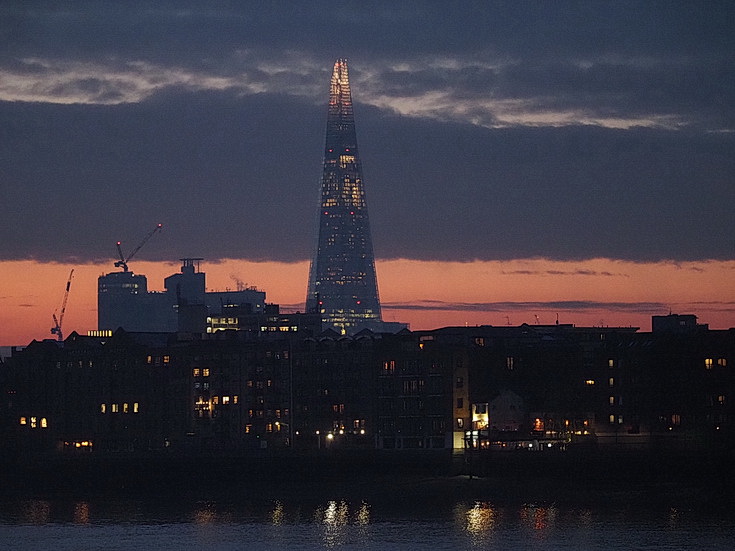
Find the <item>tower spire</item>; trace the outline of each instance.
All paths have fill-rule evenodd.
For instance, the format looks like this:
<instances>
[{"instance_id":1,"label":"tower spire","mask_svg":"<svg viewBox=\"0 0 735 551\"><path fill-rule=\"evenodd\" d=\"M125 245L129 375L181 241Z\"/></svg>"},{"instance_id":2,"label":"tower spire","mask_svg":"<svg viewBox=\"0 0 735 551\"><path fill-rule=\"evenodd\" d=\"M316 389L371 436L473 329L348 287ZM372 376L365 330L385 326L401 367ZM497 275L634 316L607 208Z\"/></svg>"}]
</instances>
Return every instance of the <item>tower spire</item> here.
<instances>
[{"instance_id":1,"label":"tower spire","mask_svg":"<svg viewBox=\"0 0 735 551\"><path fill-rule=\"evenodd\" d=\"M377 329L382 322L374 259L360 158L358 151L347 60L339 58L334 65L330 86L319 212L319 225L316 250L311 262L306 304L307 311L320 313L324 327L333 329L342 334L353 333L363 328Z\"/></svg>"}]
</instances>

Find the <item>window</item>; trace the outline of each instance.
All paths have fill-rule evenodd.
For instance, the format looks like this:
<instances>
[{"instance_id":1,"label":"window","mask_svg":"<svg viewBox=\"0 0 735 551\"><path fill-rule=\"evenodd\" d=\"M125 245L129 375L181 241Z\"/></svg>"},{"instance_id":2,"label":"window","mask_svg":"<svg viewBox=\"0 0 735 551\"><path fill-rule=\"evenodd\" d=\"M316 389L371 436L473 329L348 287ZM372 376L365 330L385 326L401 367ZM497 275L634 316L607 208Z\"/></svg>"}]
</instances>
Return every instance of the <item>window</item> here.
<instances>
[{"instance_id":1,"label":"window","mask_svg":"<svg viewBox=\"0 0 735 551\"><path fill-rule=\"evenodd\" d=\"M457 418L456 421L456 425L458 429L462 429L464 426L463 418Z\"/></svg>"},{"instance_id":2,"label":"window","mask_svg":"<svg viewBox=\"0 0 735 551\"><path fill-rule=\"evenodd\" d=\"M506 369L510 371L513 370L514 370L514 357L510 356L506 357Z\"/></svg>"},{"instance_id":3,"label":"window","mask_svg":"<svg viewBox=\"0 0 735 551\"><path fill-rule=\"evenodd\" d=\"M245 433L247 434L251 433L252 429L252 425L250 424L246 424L245 429Z\"/></svg>"},{"instance_id":4,"label":"window","mask_svg":"<svg viewBox=\"0 0 735 551\"><path fill-rule=\"evenodd\" d=\"M140 403L137 402L133 403L133 413L139 413L139 404Z\"/></svg>"},{"instance_id":5,"label":"window","mask_svg":"<svg viewBox=\"0 0 735 551\"><path fill-rule=\"evenodd\" d=\"M238 397L239 399L238 395L234 395L233 398L233 403L236 404L238 403Z\"/></svg>"},{"instance_id":6,"label":"window","mask_svg":"<svg viewBox=\"0 0 735 551\"><path fill-rule=\"evenodd\" d=\"M704 362L705 369L709 370L713 368L713 359L711 358L706 358L705 357Z\"/></svg>"},{"instance_id":7,"label":"window","mask_svg":"<svg viewBox=\"0 0 735 551\"><path fill-rule=\"evenodd\" d=\"M718 404L723 405L725 404L725 395L718 395L717 400Z\"/></svg>"},{"instance_id":8,"label":"window","mask_svg":"<svg viewBox=\"0 0 735 551\"><path fill-rule=\"evenodd\" d=\"M724 367L727 365L727 361L726 358L718 358L717 361L717 365Z\"/></svg>"},{"instance_id":9,"label":"window","mask_svg":"<svg viewBox=\"0 0 735 551\"><path fill-rule=\"evenodd\" d=\"M168 355L164 355L163 358L163 363L166 364L170 363L170 356Z\"/></svg>"},{"instance_id":10,"label":"window","mask_svg":"<svg viewBox=\"0 0 735 551\"><path fill-rule=\"evenodd\" d=\"M228 396L222 396L222 404L229 404L230 400L230 397Z\"/></svg>"},{"instance_id":11,"label":"window","mask_svg":"<svg viewBox=\"0 0 735 551\"><path fill-rule=\"evenodd\" d=\"M129 407L128 403L123 403L123 413L128 413L129 411Z\"/></svg>"},{"instance_id":12,"label":"window","mask_svg":"<svg viewBox=\"0 0 735 551\"><path fill-rule=\"evenodd\" d=\"M193 371L193 376L195 377L199 377L201 372L199 368L194 368Z\"/></svg>"},{"instance_id":13,"label":"window","mask_svg":"<svg viewBox=\"0 0 735 551\"><path fill-rule=\"evenodd\" d=\"M106 404L102 403L101 405L100 403L100 413L105 414L106 412Z\"/></svg>"},{"instance_id":14,"label":"window","mask_svg":"<svg viewBox=\"0 0 735 551\"><path fill-rule=\"evenodd\" d=\"M27 423L27 418L25 416L21 416L19 420L20 425L26 425Z\"/></svg>"},{"instance_id":15,"label":"window","mask_svg":"<svg viewBox=\"0 0 735 551\"><path fill-rule=\"evenodd\" d=\"M35 417L30 417L30 427L33 428L37 428L37 418Z\"/></svg>"},{"instance_id":16,"label":"window","mask_svg":"<svg viewBox=\"0 0 735 551\"><path fill-rule=\"evenodd\" d=\"M463 377L457 377L456 380L456 388L463 388Z\"/></svg>"},{"instance_id":17,"label":"window","mask_svg":"<svg viewBox=\"0 0 735 551\"><path fill-rule=\"evenodd\" d=\"M208 368L203 368L202 373L203 376L205 377L209 377L210 375L210 369Z\"/></svg>"},{"instance_id":18,"label":"window","mask_svg":"<svg viewBox=\"0 0 735 551\"><path fill-rule=\"evenodd\" d=\"M595 385L595 381L593 379L589 379L585 381L585 383L586 385L591 386Z\"/></svg>"},{"instance_id":19,"label":"window","mask_svg":"<svg viewBox=\"0 0 735 551\"><path fill-rule=\"evenodd\" d=\"M615 360L611 358L612 359L608 359L608 367L610 368L614 368L615 366Z\"/></svg>"},{"instance_id":20,"label":"window","mask_svg":"<svg viewBox=\"0 0 735 551\"><path fill-rule=\"evenodd\" d=\"M43 417L42 419L41 417L40 424L41 428L47 428L48 426L47 418Z\"/></svg>"},{"instance_id":21,"label":"window","mask_svg":"<svg viewBox=\"0 0 735 551\"><path fill-rule=\"evenodd\" d=\"M111 404L111 409L112 413L118 413L119 411L119 404Z\"/></svg>"},{"instance_id":22,"label":"window","mask_svg":"<svg viewBox=\"0 0 735 551\"><path fill-rule=\"evenodd\" d=\"M613 396L609 396L609 404L611 405L615 405L615 397Z\"/></svg>"},{"instance_id":23,"label":"window","mask_svg":"<svg viewBox=\"0 0 735 551\"><path fill-rule=\"evenodd\" d=\"M615 384L615 379L612 377L610 377L608 381L609 387L613 387Z\"/></svg>"},{"instance_id":24,"label":"window","mask_svg":"<svg viewBox=\"0 0 735 551\"><path fill-rule=\"evenodd\" d=\"M614 414L610 414L609 417L609 423L611 424L615 424L615 416Z\"/></svg>"},{"instance_id":25,"label":"window","mask_svg":"<svg viewBox=\"0 0 735 551\"><path fill-rule=\"evenodd\" d=\"M457 409L461 409L464 407L463 402L463 398L457 398L456 403L456 407Z\"/></svg>"}]
</instances>

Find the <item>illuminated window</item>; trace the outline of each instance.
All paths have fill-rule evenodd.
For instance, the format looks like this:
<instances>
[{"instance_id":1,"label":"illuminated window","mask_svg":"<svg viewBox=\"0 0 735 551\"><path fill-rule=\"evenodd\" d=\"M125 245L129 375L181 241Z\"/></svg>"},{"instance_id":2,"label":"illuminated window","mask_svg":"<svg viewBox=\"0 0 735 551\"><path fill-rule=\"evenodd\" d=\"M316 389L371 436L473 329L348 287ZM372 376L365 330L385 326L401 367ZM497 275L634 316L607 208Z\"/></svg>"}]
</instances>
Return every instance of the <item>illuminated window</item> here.
<instances>
[{"instance_id":1,"label":"illuminated window","mask_svg":"<svg viewBox=\"0 0 735 551\"><path fill-rule=\"evenodd\" d=\"M209 377L210 375L210 369L208 368L203 368L202 373L204 377Z\"/></svg>"},{"instance_id":2,"label":"illuminated window","mask_svg":"<svg viewBox=\"0 0 735 551\"><path fill-rule=\"evenodd\" d=\"M615 367L615 360L613 359L608 359L608 367L612 368Z\"/></svg>"},{"instance_id":3,"label":"illuminated window","mask_svg":"<svg viewBox=\"0 0 735 551\"><path fill-rule=\"evenodd\" d=\"M611 405L615 405L615 397L613 396L609 396L609 404Z\"/></svg>"},{"instance_id":4,"label":"illuminated window","mask_svg":"<svg viewBox=\"0 0 735 551\"><path fill-rule=\"evenodd\" d=\"M222 404L228 404L230 401L230 397L228 396L222 396Z\"/></svg>"},{"instance_id":5,"label":"illuminated window","mask_svg":"<svg viewBox=\"0 0 735 551\"><path fill-rule=\"evenodd\" d=\"M166 364L170 363L170 356L168 355L164 355L163 358L163 363Z\"/></svg>"},{"instance_id":6,"label":"illuminated window","mask_svg":"<svg viewBox=\"0 0 735 551\"><path fill-rule=\"evenodd\" d=\"M133 413L139 413L139 404L140 403L137 402L133 403Z\"/></svg>"},{"instance_id":7,"label":"illuminated window","mask_svg":"<svg viewBox=\"0 0 735 551\"><path fill-rule=\"evenodd\" d=\"M719 395L717 398L717 400L720 405L724 405L725 403L725 395Z\"/></svg>"},{"instance_id":8,"label":"illuminated window","mask_svg":"<svg viewBox=\"0 0 735 551\"><path fill-rule=\"evenodd\" d=\"M106 412L106 405L107 404L103 403L101 404L100 405L100 413L105 414Z\"/></svg>"},{"instance_id":9,"label":"illuminated window","mask_svg":"<svg viewBox=\"0 0 735 551\"><path fill-rule=\"evenodd\" d=\"M252 425L251 424L247 424L245 427L245 433L247 434L251 433L252 429Z\"/></svg>"},{"instance_id":10,"label":"illuminated window","mask_svg":"<svg viewBox=\"0 0 735 551\"><path fill-rule=\"evenodd\" d=\"M710 370L708 369L712 369L714 363L712 358L706 358L704 361L705 369Z\"/></svg>"},{"instance_id":11,"label":"illuminated window","mask_svg":"<svg viewBox=\"0 0 735 551\"><path fill-rule=\"evenodd\" d=\"M239 400L239 396L238 395L234 395L233 398L233 403L236 404L237 404Z\"/></svg>"},{"instance_id":12,"label":"illuminated window","mask_svg":"<svg viewBox=\"0 0 735 551\"><path fill-rule=\"evenodd\" d=\"M219 396L212 396L212 403L214 404L218 404L219 402Z\"/></svg>"},{"instance_id":13,"label":"illuminated window","mask_svg":"<svg viewBox=\"0 0 735 551\"><path fill-rule=\"evenodd\" d=\"M383 371L387 373L387 374L391 374L394 373L395 369L395 360L388 360L383 363Z\"/></svg>"},{"instance_id":14,"label":"illuminated window","mask_svg":"<svg viewBox=\"0 0 735 551\"><path fill-rule=\"evenodd\" d=\"M610 414L609 417L609 423L611 424L615 424L615 416L614 414Z\"/></svg>"},{"instance_id":15,"label":"illuminated window","mask_svg":"<svg viewBox=\"0 0 735 551\"><path fill-rule=\"evenodd\" d=\"M20 425L26 425L27 423L27 418L25 416L21 416L19 420Z\"/></svg>"},{"instance_id":16,"label":"illuminated window","mask_svg":"<svg viewBox=\"0 0 735 551\"><path fill-rule=\"evenodd\" d=\"M717 365L721 366L723 367L727 365L727 361L726 358L718 358L717 361Z\"/></svg>"},{"instance_id":17,"label":"illuminated window","mask_svg":"<svg viewBox=\"0 0 735 551\"><path fill-rule=\"evenodd\" d=\"M266 431L270 433L271 432L273 432L273 424L271 423L267 423L266 426Z\"/></svg>"},{"instance_id":18,"label":"illuminated window","mask_svg":"<svg viewBox=\"0 0 735 551\"><path fill-rule=\"evenodd\" d=\"M111 404L111 412L114 413L118 413L119 411L119 404Z\"/></svg>"},{"instance_id":19,"label":"illuminated window","mask_svg":"<svg viewBox=\"0 0 735 551\"><path fill-rule=\"evenodd\" d=\"M622 415L618 415L617 422L618 420L618 424L623 424L623 417Z\"/></svg>"},{"instance_id":20,"label":"illuminated window","mask_svg":"<svg viewBox=\"0 0 735 551\"><path fill-rule=\"evenodd\" d=\"M456 421L456 425L458 429L462 429L464 425L463 418L457 418Z\"/></svg>"},{"instance_id":21,"label":"illuminated window","mask_svg":"<svg viewBox=\"0 0 735 551\"><path fill-rule=\"evenodd\" d=\"M30 427L33 428L37 428L37 418L35 417L30 417Z\"/></svg>"},{"instance_id":22,"label":"illuminated window","mask_svg":"<svg viewBox=\"0 0 735 551\"><path fill-rule=\"evenodd\" d=\"M679 426L681 423L681 415L679 414L672 414L671 417L671 424L675 426Z\"/></svg>"},{"instance_id":23,"label":"illuminated window","mask_svg":"<svg viewBox=\"0 0 735 551\"><path fill-rule=\"evenodd\" d=\"M514 357L510 356L509 356L507 357L506 358L506 369L509 370L514 370Z\"/></svg>"},{"instance_id":24,"label":"illuminated window","mask_svg":"<svg viewBox=\"0 0 735 551\"><path fill-rule=\"evenodd\" d=\"M589 379L585 381L585 384L589 386L593 386L595 383L595 381L591 379Z\"/></svg>"},{"instance_id":25,"label":"illuminated window","mask_svg":"<svg viewBox=\"0 0 735 551\"><path fill-rule=\"evenodd\" d=\"M200 375L200 369L198 368L194 368L193 371L193 376L195 377L199 377Z\"/></svg>"},{"instance_id":26,"label":"illuminated window","mask_svg":"<svg viewBox=\"0 0 735 551\"><path fill-rule=\"evenodd\" d=\"M43 417L40 421L40 427L43 428L47 428L48 426L47 418Z\"/></svg>"},{"instance_id":27,"label":"illuminated window","mask_svg":"<svg viewBox=\"0 0 735 551\"><path fill-rule=\"evenodd\" d=\"M147 358L147 364L152 364L153 362L153 357L150 355L148 355Z\"/></svg>"},{"instance_id":28,"label":"illuminated window","mask_svg":"<svg viewBox=\"0 0 735 551\"><path fill-rule=\"evenodd\" d=\"M613 377L610 377L608 381L609 387L613 387L615 385L615 381Z\"/></svg>"}]
</instances>

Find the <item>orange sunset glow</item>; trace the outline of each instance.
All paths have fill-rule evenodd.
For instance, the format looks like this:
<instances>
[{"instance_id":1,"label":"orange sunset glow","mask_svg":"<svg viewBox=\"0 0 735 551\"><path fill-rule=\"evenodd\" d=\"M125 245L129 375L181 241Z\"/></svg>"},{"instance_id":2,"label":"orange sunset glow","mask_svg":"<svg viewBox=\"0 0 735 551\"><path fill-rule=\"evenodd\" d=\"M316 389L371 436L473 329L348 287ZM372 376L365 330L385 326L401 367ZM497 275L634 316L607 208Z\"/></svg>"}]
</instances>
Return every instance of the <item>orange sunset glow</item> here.
<instances>
[{"instance_id":1,"label":"orange sunset glow","mask_svg":"<svg viewBox=\"0 0 735 551\"><path fill-rule=\"evenodd\" d=\"M670 313L691 313L715 330L735 326L735 261L637 263L604 259L596 259L576 262L529 259L511 261L429 262L409 260L377 261L377 268L384 320L409 323L412 330L430 329L453 325L553 324L557 321L577 325L636 326L650 331L650 316ZM52 314L60 308L69 272L73 267L74 273L63 326L65 336L74 331L84 334L97 326L96 292L98 276L115 270L112 263L75 265L24 261L4 261L0 265L3 292L0 296L0 346L23 346L34 340L51 338ZM303 310L309 262L288 263L224 260L219 262L203 262L201 268L207 275L207 290L234 290L240 285L254 286L267 293L268 302L280 304L282 309ZM179 263L141 262L131 263L131 271L147 276L149 290L162 290L163 278L179 270Z\"/></svg>"}]
</instances>

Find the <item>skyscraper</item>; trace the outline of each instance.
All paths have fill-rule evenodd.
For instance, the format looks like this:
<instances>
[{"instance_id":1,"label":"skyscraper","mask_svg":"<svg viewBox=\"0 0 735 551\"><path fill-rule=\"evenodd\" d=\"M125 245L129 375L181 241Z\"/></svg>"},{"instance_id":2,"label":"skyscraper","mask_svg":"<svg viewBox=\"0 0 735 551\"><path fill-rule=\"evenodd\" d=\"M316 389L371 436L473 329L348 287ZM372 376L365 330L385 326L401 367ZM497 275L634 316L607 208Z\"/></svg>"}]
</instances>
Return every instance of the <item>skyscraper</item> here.
<instances>
[{"instance_id":1,"label":"skyscraper","mask_svg":"<svg viewBox=\"0 0 735 551\"><path fill-rule=\"evenodd\" d=\"M311 262L306 305L307 312L320 312L324 328L331 328L341 334L354 333L364 328L379 329L382 325L373 250L360 159L358 152L347 61L340 59L335 62L331 79L322 177L317 248Z\"/></svg>"}]
</instances>

